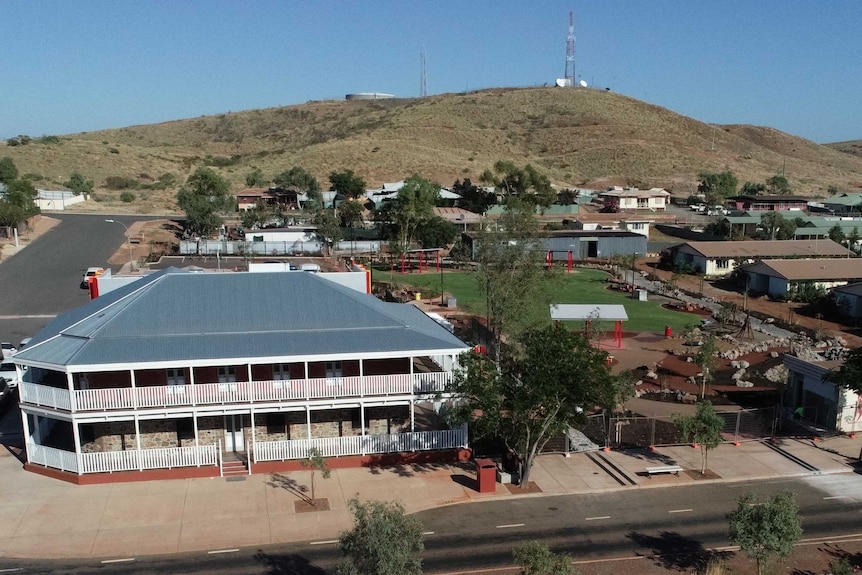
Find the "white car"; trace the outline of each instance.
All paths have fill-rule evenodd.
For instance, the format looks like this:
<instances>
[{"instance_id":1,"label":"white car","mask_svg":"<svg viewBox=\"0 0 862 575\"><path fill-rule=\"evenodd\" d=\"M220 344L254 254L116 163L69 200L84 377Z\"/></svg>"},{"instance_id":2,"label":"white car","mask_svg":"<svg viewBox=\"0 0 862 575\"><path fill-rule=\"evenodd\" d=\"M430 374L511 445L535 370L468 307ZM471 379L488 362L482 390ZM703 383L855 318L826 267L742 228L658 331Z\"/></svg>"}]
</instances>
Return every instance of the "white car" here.
<instances>
[{"instance_id":1,"label":"white car","mask_svg":"<svg viewBox=\"0 0 862 575\"><path fill-rule=\"evenodd\" d=\"M89 267L84 274L80 287L84 289L88 288L89 284L89 278L102 275L106 271L101 267Z\"/></svg>"},{"instance_id":2,"label":"white car","mask_svg":"<svg viewBox=\"0 0 862 575\"><path fill-rule=\"evenodd\" d=\"M18 351L11 342L2 342L0 345L0 349L2 349L2 355L3 359L8 358Z\"/></svg>"},{"instance_id":3,"label":"white car","mask_svg":"<svg viewBox=\"0 0 862 575\"><path fill-rule=\"evenodd\" d=\"M26 337L21 340L19 344L18 349L19 350L23 349L28 345L32 338L28 337Z\"/></svg>"},{"instance_id":4,"label":"white car","mask_svg":"<svg viewBox=\"0 0 862 575\"><path fill-rule=\"evenodd\" d=\"M0 377L5 379L9 388L12 389L16 388L19 382L18 375L15 364L10 362L0 363Z\"/></svg>"}]
</instances>

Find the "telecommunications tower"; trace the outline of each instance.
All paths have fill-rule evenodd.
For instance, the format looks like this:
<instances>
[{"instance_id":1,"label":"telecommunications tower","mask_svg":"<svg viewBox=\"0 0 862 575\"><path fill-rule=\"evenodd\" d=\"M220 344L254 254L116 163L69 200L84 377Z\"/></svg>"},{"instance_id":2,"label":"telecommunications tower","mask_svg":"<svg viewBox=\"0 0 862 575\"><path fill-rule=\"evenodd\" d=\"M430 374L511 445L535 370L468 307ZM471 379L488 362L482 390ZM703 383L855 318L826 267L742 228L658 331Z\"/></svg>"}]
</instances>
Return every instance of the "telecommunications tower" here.
<instances>
[{"instance_id":1,"label":"telecommunications tower","mask_svg":"<svg viewBox=\"0 0 862 575\"><path fill-rule=\"evenodd\" d=\"M428 93L427 85L426 66L426 54L424 48L421 52L421 69L420 92L420 97L427 97Z\"/></svg>"},{"instance_id":2,"label":"telecommunications tower","mask_svg":"<svg viewBox=\"0 0 862 575\"><path fill-rule=\"evenodd\" d=\"M566 64L564 78L566 85L570 87L575 87L575 40L573 20L573 12L570 11L569 28L566 43Z\"/></svg>"}]
</instances>

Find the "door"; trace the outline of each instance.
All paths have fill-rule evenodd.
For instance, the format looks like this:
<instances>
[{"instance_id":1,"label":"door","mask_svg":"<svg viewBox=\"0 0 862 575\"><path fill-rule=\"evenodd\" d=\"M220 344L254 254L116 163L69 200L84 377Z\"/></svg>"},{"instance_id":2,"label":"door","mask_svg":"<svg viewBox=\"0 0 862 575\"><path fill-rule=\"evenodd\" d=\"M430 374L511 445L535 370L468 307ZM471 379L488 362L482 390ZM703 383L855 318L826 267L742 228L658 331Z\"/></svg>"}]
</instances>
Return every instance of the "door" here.
<instances>
[{"instance_id":1,"label":"door","mask_svg":"<svg viewBox=\"0 0 862 575\"><path fill-rule=\"evenodd\" d=\"M223 366L218 368L218 372L219 392L223 394L234 394L237 392L236 375L235 368L232 366Z\"/></svg>"},{"instance_id":2,"label":"door","mask_svg":"<svg viewBox=\"0 0 862 575\"><path fill-rule=\"evenodd\" d=\"M225 435L225 452L240 452L244 451L244 444L242 420L242 415L224 415Z\"/></svg>"}]
</instances>

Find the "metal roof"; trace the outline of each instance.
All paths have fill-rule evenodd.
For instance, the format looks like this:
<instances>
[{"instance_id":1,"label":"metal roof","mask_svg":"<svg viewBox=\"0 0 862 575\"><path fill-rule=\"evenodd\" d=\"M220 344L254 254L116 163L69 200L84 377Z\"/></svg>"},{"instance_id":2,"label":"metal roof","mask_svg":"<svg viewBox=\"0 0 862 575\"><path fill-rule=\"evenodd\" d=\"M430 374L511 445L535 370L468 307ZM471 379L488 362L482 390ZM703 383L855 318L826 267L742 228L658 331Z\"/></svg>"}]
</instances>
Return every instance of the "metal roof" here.
<instances>
[{"instance_id":1,"label":"metal roof","mask_svg":"<svg viewBox=\"0 0 862 575\"><path fill-rule=\"evenodd\" d=\"M282 358L353 354L392 354L432 352L457 352L469 347L415 306L384 302L310 273L289 272L260 274L244 273L196 274L168 268L111 292L58 317L42 330L15 359L25 363L64 366L82 366L211 360L223 365L256 358Z\"/></svg>"},{"instance_id":2,"label":"metal roof","mask_svg":"<svg viewBox=\"0 0 862 575\"><path fill-rule=\"evenodd\" d=\"M862 279L862 258L843 258L839 259L783 259L765 260L742 268L747 272L755 273L772 277L782 278L789 281L805 281L828 280L837 281Z\"/></svg>"},{"instance_id":3,"label":"metal roof","mask_svg":"<svg viewBox=\"0 0 862 575\"><path fill-rule=\"evenodd\" d=\"M551 320L564 321L568 320L577 321L600 320L623 321L629 320L624 305L604 304L551 304L550 309Z\"/></svg>"},{"instance_id":4,"label":"metal roof","mask_svg":"<svg viewBox=\"0 0 862 575\"><path fill-rule=\"evenodd\" d=\"M761 240L739 241L692 241L684 244L678 249L685 253L695 253L707 258L732 258L737 257L750 258L773 257L813 257L846 256L850 253L848 249L828 239L820 240Z\"/></svg>"}]
</instances>

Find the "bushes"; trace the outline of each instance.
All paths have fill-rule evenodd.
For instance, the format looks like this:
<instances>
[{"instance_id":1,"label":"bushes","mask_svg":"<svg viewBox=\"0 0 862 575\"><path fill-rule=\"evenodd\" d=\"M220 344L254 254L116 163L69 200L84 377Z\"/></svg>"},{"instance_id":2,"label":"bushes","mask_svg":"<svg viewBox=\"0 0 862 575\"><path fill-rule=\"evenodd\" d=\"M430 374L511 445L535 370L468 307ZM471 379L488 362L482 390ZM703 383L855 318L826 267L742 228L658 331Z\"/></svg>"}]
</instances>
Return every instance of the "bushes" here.
<instances>
[{"instance_id":1,"label":"bushes","mask_svg":"<svg viewBox=\"0 0 862 575\"><path fill-rule=\"evenodd\" d=\"M125 203L130 203L134 201L135 199L135 194L132 193L127 191L125 191L120 194L120 200Z\"/></svg>"},{"instance_id":2,"label":"bushes","mask_svg":"<svg viewBox=\"0 0 862 575\"><path fill-rule=\"evenodd\" d=\"M140 182L133 178L118 176L108 176L105 181L105 187L112 190L136 189L140 187Z\"/></svg>"}]
</instances>

